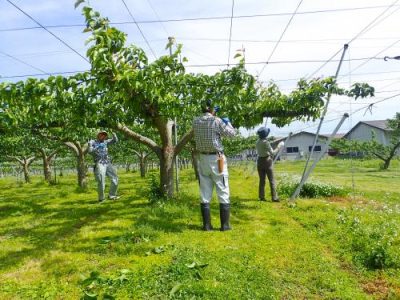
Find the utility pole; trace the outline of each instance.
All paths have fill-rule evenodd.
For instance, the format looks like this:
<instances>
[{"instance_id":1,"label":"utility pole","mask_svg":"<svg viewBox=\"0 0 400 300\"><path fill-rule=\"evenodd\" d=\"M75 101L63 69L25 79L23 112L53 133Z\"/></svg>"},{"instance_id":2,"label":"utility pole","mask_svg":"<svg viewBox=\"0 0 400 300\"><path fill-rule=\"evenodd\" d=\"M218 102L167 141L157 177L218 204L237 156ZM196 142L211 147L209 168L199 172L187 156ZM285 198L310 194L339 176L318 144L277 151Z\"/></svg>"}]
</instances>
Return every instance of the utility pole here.
<instances>
[{"instance_id":1,"label":"utility pole","mask_svg":"<svg viewBox=\"0 0 400 300\"><path fill-rule=\"evenodd\" d=\"M175 177L176 188L176 192L179 192L179 171L178 167L179 161L178 155L175 155ZM175 116L174 121L174 133L175 147L178 143L178 139L177 132L178 127L177 124L177 119ZM175 38L173 37L168 37L169 47L169 53L171 57L172 55L172 46L175 42Z\"/></svg>"}]
</instances>

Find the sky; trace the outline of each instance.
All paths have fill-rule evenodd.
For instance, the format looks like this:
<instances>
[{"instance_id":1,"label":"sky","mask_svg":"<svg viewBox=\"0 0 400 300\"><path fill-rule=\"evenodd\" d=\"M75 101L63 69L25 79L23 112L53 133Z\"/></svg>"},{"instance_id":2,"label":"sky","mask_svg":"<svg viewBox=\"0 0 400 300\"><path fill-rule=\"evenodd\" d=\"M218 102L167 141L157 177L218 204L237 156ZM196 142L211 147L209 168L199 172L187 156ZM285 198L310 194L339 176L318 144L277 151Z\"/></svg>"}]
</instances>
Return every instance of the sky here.
<instances>
[{"instance_id":1,"label":"sky","mask_svg":"<svg viewBox=\"0 0 400 300\"><path fill-rule=\"evenodd\" d=\"M247 69L266 85L273 80L285 94L293 91L299 78L325 77L334 75L345 43L349 44L338 78L339 85L345 88L356 82L366 82L375 87L376 97L368 99L356 100L345 97L332 97L321 131L326 134L331 132L345 112L351 115L343 124L339 132L346 132L360 121L392 118L396 112L400 112L400 80L400 60L384 60L385 55L391 57L400 55L400 0L338 0L334 1L318 0L285 0L281 1L263 0L109 0L90 0L89 4L114 23L116 27L128 34L128 42L143 48L151 60L168 53L165 47L169 36L174 36L177 42L183 44L183 55L188 58L187 71L212 74L238 62L234 57L238 53L245 54ZM32 77L46 77L51 73L84 71L90 68L85 58L87 34L82 33L84 21L80 8L74 9L75 0L0 0L0 81L17 81ZM273 135L280 136L303 130L315 132L319 122L295 122L282 128L277 128L266 119L267 126L271 127ZM366 109L368 105L378 101L382 101L373 105L371 110ZM242 131L245 135L254 133L254 130ZM44 26L48 31L39 27L35 21Z\"/></svg>"}]
</instances>

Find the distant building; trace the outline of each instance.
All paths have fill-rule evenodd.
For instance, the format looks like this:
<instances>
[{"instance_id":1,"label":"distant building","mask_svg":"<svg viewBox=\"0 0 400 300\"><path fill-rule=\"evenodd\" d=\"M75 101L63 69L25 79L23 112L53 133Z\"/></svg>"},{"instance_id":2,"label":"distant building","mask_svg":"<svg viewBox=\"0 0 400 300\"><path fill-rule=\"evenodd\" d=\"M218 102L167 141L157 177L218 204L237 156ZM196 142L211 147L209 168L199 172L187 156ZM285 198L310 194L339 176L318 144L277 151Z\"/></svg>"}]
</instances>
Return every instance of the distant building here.
<instances>
[{"instance_id":1,"label":"distant building","mask_svg":"<svg viewBox=\"0 0 400 300\"><path fill-rule=\"evenodd\" d=\"M372 132L374 132L375 137L378 142L384 145L390 145L390 132L391 130L388 126L387 120L376 120L374 121L361 121L356 124L349 132L344 135L344 138L351 140L367 141L371 140L373 136Z\"/></svg>"},{"instance_id":2,"label":"distant building","mask_svg":"<svg viewBox=\"0 0 400 300\"><path fill-rule=\"evenodd\" d=\"M292 135L289 140L285 144L284 149L280 157L282 159L293 160L305 158L311 154L312 146L314 142L315 138L315 133L303 131ZM313 157L319 155L323 147L326 143L328 139L329 135L319 134L317 142L315 146ZM276 140L275 143L276 143L286 139L287 137ZM338 135L334 138L339 138L344 135ZM326 152L330 154L330 151Z\"/></svg>"}]
</instances>

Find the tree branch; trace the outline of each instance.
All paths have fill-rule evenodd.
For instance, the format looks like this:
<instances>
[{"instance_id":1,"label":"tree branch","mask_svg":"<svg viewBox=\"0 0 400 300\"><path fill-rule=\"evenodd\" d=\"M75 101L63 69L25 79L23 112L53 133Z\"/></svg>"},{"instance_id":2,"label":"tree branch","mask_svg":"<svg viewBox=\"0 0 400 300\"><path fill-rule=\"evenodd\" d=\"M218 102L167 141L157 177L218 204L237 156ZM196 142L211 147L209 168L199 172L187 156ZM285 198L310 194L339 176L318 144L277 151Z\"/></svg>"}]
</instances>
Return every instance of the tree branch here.
<instances>
[{"instance_id":1,"label":"tree branch","mask_svg":"<svg viewBox=\"0 0 400 300\"><path fill-rule=\"evenodd\" d=\"M48 159L52 159L54 155L56 155L58 153L59 149L58 149L56 150L55 150L48 155Z\"/></svg>"},{"instance_id":2,"label":"tree branch","mask_svg":"<svg viewBox=\"0 0 400 300\"><path fill-rule=\"evenodd\" d=\"M35 156L31 157L26 160L27 165L30 166L36 158Z\"/></svg>"},{"instance_id":3,"label":"tree branch","mask_svg":"<svg viewBox=\"0 0 400 300\"><path fill-rule=\"evenodd\" d=\"M19 158L15 156L13 156L7 155L7 158L15 160L22 165L25 163Z\"/></svg>"},{"instance_id":4,"label":"tree branch","mask_svg":"<svg viewBox=\"0 0 400 300\"><path fill-rule=\"evenodd\" d=\"M138 156L140 159L141 155L138 151L134 150L133 149L134 154Z\"/></svg>"},{"instance_id":5,"label":"tree branch","mask_svg":"<svg viewBox=\"0 0 400 300\"><path fill-rule=\"evenodd\" d=\"M185 145L193 138L194 134L194 132L192 128L191 130L186 133L180 140L176 146L175 149L174 154L175 156L179 154L182 150Z\"/></svg>"},{"instance_id":6,"label":"tree branch","mask_svg":"<svg viewBox=\"0 0 400 300\"><path fill-rule=\"evenodd\" d=\"M379 154L373 151L371 153L380 159L385 161L386 159L386 158Z\"/></svg>"},{"instance_id":7,"label":"tree branch","mask_svg":"<svg viewBox=\"0 0 400 300\"><path fill-rule=\"evenodd\" d=\"M72 142L64 142L65 145L74 151L74 152L77 156L79 155L79 151L75 144Z\"/></svg>"},{"instance_id":8,"label":"tree branch","mask_svg":"<svg viewBox=\"0 0 400 300\"><path fill-rule=\"evenodd\" d=\"M121 124L117 124L115 128L117 130L121 132L126 136L138 142L147 146L159 156L161 155L161 148L152 140L151 139L144 136L131 130L126 126Z\"/></svg>"},{"instance_id":9,"label":"tree branch","mask_svg":"<svg viewBox=\"0 0 400 300\"><path fill-rule=\"evenodd\" d=\"M147 153L144 157L144 159L147 159L153 152L151 152L151 151Z\"/></svg>"}]
</instances>

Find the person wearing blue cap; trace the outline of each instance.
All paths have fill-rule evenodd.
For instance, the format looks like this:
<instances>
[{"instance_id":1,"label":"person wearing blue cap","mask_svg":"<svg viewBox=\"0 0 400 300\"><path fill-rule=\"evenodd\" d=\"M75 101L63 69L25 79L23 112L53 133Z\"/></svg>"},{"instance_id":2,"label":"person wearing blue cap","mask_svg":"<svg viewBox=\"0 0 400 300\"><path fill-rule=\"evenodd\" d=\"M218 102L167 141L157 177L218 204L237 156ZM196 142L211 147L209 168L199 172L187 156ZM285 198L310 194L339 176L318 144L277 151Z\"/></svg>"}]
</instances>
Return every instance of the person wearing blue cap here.
<instances>
[{"instance_id":1,"label":"person wearing blue cap","mask_svg":"<svg viewBox=\"0 0 400 300\"><path fill-rule=\"evenodd\" d=\"M274 151L272 148L267 138L270 132L270 128L262 127L257 130L259 138L256 144L256 148L258 156L257 163L257 168L259 176L259 201L265 201L265 191L266 177L268 177L271 192L272 202L280 202L276 191L276 185L274 177L273 168L273 158L280 149L280 148L284 146L283 142L279 143L278 147Z\"/></svg>"}]
</instances>

